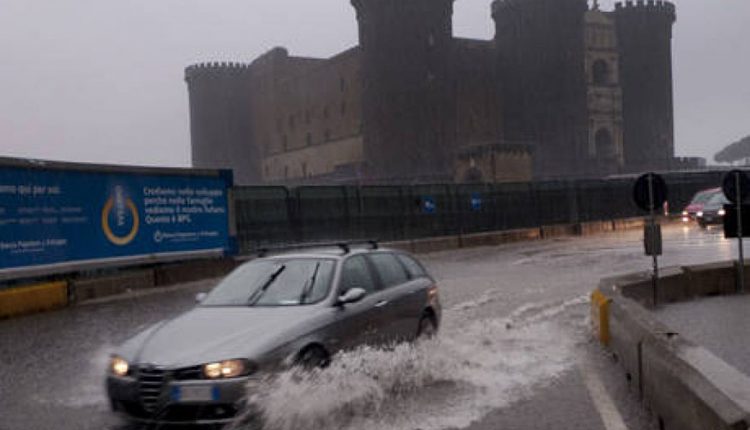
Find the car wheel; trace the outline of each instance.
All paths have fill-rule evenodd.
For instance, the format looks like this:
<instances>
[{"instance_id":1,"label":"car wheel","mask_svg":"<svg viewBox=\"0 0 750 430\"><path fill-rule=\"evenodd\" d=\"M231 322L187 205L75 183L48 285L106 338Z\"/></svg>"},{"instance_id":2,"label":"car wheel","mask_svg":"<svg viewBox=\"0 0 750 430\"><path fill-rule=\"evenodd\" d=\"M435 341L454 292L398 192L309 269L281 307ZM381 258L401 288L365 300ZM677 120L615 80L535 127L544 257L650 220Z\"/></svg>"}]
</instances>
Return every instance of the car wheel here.
<instances>
[{"instance_id":1,"label":"car wheel","mask_svg":"<svg viewBox=\"0 0 750 430\"><path fill-rule=\"evenodd\" d=\"M434 337L437 333L437 325L434 319L431 315L424 315L420 321L418 330L417 335L418 338L430 338Z\"/></svg>"},{"instance_id":2,"label":"car wheel","mask_svg":"<svg viewBox=\"0 0 750 430\"><path fill-rule=\"evenodd\" d=\"M707 229L707 224L704 222L699 222L699 225L701 229Z\"/></svg>"},{"instance_id":3,"label":"car wheel","mask_svg":"<svg viewBox=\"0 0 750 430\"><path fill-rule=\"evenodd\" d=\"M316 346L311 346L302 351L299 356L297 361L299 366L305 369L310 370L317 368L327 368L330 364L330 356L322 347Z\"/></svg>"}]
</instances>

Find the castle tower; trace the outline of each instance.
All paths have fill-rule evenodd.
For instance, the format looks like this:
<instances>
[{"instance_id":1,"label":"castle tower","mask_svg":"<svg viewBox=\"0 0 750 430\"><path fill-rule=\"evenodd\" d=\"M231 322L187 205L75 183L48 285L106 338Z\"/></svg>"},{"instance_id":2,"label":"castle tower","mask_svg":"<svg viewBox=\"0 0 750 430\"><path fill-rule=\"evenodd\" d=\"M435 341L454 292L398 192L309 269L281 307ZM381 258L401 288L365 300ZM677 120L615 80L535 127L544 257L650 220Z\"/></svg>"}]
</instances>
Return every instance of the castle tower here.
<instances>
[{"instance_id":1,"label":"castle tower","mask_svg":"<svg viewBox=\"0 0 750 430\"><path fill-rule=\"evenodd\" d=\"M674 156L674 132L671 41L673 25L676 19L675 8L672 3L659 1L637 2L616 3L615 16L620 57L620 77L623 93L624 139L625 168L630 171L668 169Z\"/></svg>"},{"instance_id":2,"label":"castle tower","mask_svg":"<svg viewBox=\"0 0 750 430\"><path fill-rule=\"evenodd\" d=\"M364 157L367 162L367 174L373 180L396 180L406 178L421 180L438 180L451 178L451 160L454 150L455 132L455 85L453 75L453 45L452 24L453 0L351 0L357 12L362 60Z\"/></svg>"},{"instance_id":3,"label":"castle tower","mask_svg":"<svg viewBox=\"0 0 750 430\"><path fill-rule=\"evenodd\" d=\"M568 176L585 175L587 170L588 144L588 117L586 72L585 68L584 17L588 9L587 0L495 0L492 6L492 14L496 24L495 40L497 49L499 77L504 108L505 139L512 141L528 141L534 145L534 178L550 178Z\"/></svg>"},{"instance_id":4,"label":"castle tower","mask_svg":"<svg viewBox=\"0 0 750 430\"><path fill-rule=\"evenodd\" d=\"M251 69L246 64L228 63L206 63L186 67L185 78L188 86L190 111L192 159L193 168L233 169L236 183L245 184L261 182L261 161L259 152L253 141L251 82Z\"/></svg>"}]
</instances>

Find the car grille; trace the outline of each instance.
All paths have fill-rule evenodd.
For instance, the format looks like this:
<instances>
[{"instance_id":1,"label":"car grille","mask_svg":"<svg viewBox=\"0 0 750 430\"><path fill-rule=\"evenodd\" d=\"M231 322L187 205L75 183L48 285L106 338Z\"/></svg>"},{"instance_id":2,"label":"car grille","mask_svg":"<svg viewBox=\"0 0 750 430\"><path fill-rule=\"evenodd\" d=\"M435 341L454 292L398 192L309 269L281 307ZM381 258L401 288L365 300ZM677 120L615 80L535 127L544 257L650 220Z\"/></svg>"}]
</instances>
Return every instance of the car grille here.
<instances>
[{"instance_id":1,"label":"car grille","mask_svg":"<svg viewBox=\"0 0 750 430\"><path fill-rule=\"evenodd\" d=\"M140 367L138 370L138 387L142 405L145 410L149 412L154 412L159 406L167 380L168 374L166 370L152 367Z\"/></svg>"}]
</instances>

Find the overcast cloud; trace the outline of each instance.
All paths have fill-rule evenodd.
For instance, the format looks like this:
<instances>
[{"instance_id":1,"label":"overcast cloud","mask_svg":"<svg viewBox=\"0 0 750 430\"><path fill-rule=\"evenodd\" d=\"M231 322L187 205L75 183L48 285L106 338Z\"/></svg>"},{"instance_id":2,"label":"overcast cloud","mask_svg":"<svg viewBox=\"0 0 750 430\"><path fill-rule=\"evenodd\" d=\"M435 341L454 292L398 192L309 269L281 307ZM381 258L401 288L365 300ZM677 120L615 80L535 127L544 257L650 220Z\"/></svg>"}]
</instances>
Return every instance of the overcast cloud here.
<instances>
[{"instance_id":1,"label":"overcast cloud","mask_svg":"<svg viewBox=\"0 0 750 430\"><path fill-rule=\"evenodd\" d=\"M354 11L347 0L0 0L0 156L12 156L113 163L184 166L190 162L187 92L183 79L183 68L191 63L213 60L249 61L274 46L286 46L295 55L327 57L358 43ZM725 145L750 133L750 25L750 0L677 0L678 14L674 43L677 154L710 157ZM491 39L494 32L489 10L491 0L457 0L454 22L456 36ZM605 8L612 7L612 1L601 1Z\"/></svg>"}]
</instances>

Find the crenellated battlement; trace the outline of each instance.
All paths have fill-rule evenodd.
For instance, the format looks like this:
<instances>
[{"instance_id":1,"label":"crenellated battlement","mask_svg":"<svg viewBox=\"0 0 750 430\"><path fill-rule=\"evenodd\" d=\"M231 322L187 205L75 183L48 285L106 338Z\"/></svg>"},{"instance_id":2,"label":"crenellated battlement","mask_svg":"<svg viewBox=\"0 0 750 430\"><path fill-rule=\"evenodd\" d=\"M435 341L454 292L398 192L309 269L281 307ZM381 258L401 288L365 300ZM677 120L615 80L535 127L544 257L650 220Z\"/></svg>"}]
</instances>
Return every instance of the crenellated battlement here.
<instances>
[{"instance_id":1,"label":"crenellated battlement","mask_svg":"<svg viewBox=\"0 0 750 430\"><path fill-rule=\"evenodd\" d=\"M250 70L250 65L245 63L233 62L204 62L188 66L185 70L185 79L187 80L209 76L216 76L220 74L226 75L227 73L236 74L244 74Z\"/></svg>"},{"instance_id":2,"label":"crenellated battlement","mask_svg":"<svg viewBox=\"0 0 750 430\"><path fill-rule=\"evenodd\" d=\"M674 4L668 1L656 0L638 0L636 1L628 0L624 2L617 2L615 5L615 13L621 15L625 16L629 14L651 14L655 16L663 16L674 21L676 20L676 8Z\"/></svg>"},{"instance_id":3,"label":"crenellated battlement","mask_svg":"<svg viewBox=\"0 0 750 430\"><path fill-rule=\"evenodd\" d=\"M491 9L493 18L497 18L498 14L502 13L505 11L516 10L528 4L531 0L494 0L491 6ZM581 10L588 10L588 4L587 0L568 0L572 4L577 3Z\"/></svg>"}]
</instances>

